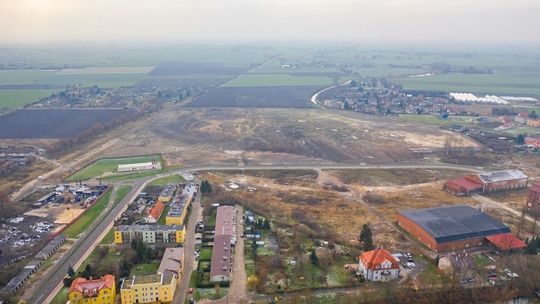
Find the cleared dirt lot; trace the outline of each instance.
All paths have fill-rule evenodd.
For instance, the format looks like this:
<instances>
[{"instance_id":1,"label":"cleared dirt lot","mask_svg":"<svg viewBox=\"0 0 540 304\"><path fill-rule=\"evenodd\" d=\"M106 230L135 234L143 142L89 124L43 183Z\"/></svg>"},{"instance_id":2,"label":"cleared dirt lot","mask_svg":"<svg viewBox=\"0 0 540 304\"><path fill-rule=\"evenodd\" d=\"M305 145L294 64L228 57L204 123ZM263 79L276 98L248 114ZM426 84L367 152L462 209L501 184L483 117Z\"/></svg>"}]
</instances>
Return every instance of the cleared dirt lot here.
<instances>
[{"instance_id":1,"label":"cleared dirt lot","mask_svg":"<svg viewBox=\"0 0 540 304\"><path fill-rule=\"evenodd\" d=\"M450 132L410 123L404 123L381 118L353 113L312 109L235 109L231 108L193 109L171 107L147 118L122 127L115 131L120 141L107 150L107 156L116 156L161 153L168 165L212 163L237 163L239 157L246 164L282 162L298 163L333 162L397 163L416 162L422 157L412 151L417 148L425 148L427 143L433 148L441 148ZM406 139L406 136L425 139L418 143ZM464 139L463 142L474 146L475 144Z\"/></svg>"}]
</instances>

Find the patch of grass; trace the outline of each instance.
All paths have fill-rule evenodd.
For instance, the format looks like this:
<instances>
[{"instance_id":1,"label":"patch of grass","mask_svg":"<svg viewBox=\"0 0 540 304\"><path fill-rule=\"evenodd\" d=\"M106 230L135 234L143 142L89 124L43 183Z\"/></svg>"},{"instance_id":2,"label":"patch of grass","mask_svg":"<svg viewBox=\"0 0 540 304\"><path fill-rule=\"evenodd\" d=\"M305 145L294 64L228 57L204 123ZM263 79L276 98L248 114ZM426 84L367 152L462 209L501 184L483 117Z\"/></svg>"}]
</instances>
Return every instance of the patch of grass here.
<instances>
[{"instance_id":1,"label":"patch of grass","mask_svg":"<svg viewBox=\"0 0 540 304\"><path fill-rule=\"evenodd\" d=\"M59 90L49 89L0 89L0 109L13 109L20 108L27 104L31 103L40 99L41 98L46 97L50 95L54 92Z\"/></svg>"},{"instance_id":2,"label":"patch of grass","mask_svg":"<svg viewBox=\"0 0 540 304\"><path fill-rule=\"evenodd\" d=\"M154 181L150 183L150 185L155 186L164 186L170 183L174 183L177 184L181 183L185 181L179 174L175 174L169 176L154 180Z\"/></svg>"},{"instance_id":3,"label":"patch of grass","mask_svg":"<svg viewBox=\"0 0 540 304\"><path fill-rule=\"evenodd\" d=\"M79 180L86 180L90 179L94 177L98 177L103 174L107 172L116 172L118 165L123 164L138 163L156 161L160 162L163 169L163 163L162 159L160 155L149 155L147 156L128 157L120 158L109 158L99 159L95 161L81 170L70 176L66 180L67 182L71 182ZM152 170L148 172L144 172L132 173L134 174L143 173L147 173L156 174L157 170Z\"/></svg>"},{"instance_id":4,"label":"patch of grass","mask_svg":"<svg viewBox=\"0 0 540 304\"><path fill-rule=\"evenodd\" d=\"M477 267L478 268L483 268L486 266L493 264L488 258L481 254L478 254L474 256L474 260Z\"/></svg>"},{"instance_id":5,"label":"patch of grass","mask_svg":"<svg viewBox=\"0 0 540 304\"><path fill-rule=\"evenodd\" d=\"M51 301L50 304L64 304L67 302L68 298L68 288L66 287L62 287L60 290Z\"/></svg>"},{"instance_id":6,"label":"patch of grass","mask_svg":"<svg viewBox=\"0 0 540 304\"><path fill-rule=\"evenodd\" d=\"M105 210L110 198L111 192L111 188L109 188L77 221L69 226L65 231L66 235L70 238L76 238L81 233L90 225L91 225L96 218Z\"/></svg>"},{"instance_id":7,"label":"patch of grass","mask_svg":"<svg viewBox=\"0 0 540 304\"><path fill-rule=\"evenodd\" d=\"M209 226L214 226L216 225L217 209L218 208L212 208L212 209L208 218L206 225Z\"/></svg>"},{"instance_id":8,"label":"patch of grass","mask_svg":"<svg viewBox=\"0 0 540 304\"><path fill-rule=\"evenodd\" d=\"M264 86L328 86L333 84L333 78L316 76L307 76L303 77L286 74L253 74L242 74L236 78L225 83L222 87L241 87Z\"/></svg>"},{"instance_id":9,"label":"patch of grass","mask_svg":"<svg viewBox=\"0 0 540 304\"><path fill-rule=\"evenodd\" d=\"M212 248L210 247L202 247L200 251L199 261L210 261L212 258Z\"/></svg>"},{"instance_id":10,"label":"patch of grass","mask_svg":"<svg viewBox=\"0 0 540 304\"><path fill-rule=\"evenodd\" d=\"M163 212L158 220L157 224L161 225L165 225L166 220L166 216L171 207L170 204L167 204Z\"/></svg>"},{"instance_id":11,"label":"patch of grass","mask_svg":"<svg viewBox=\"0 0 540 304\"><path fill-rule=\"evenodd\" d=\"M404 114L400 114L399 117L400 120L415 122L432 125L443 126L449 126L455 124L466 125L464 126L476 125L476 118L474 117L455 116L451 116L447 119L442 119L434 115L424 115Z\"/></svg>"},{"instance_id":12,"label":"patch of grass","mask_svg":"<svg viewBox=\"0 0 540 304\"><path fill-rule=\"evenodd\" d=\"M101 241L100 244L106 244L104 245L112 244L114 241L114 228L112 229L110 229Z\"/></svg>"},{"instance_id":13,"label":"patch of grass","mask_svg":"<svg viewBox=\"0 0 540 304\"><path fill-rule=\"evenodd\" d=\"M155 262L140 264L135 265L131 270L131 275L133 276L149 274L153 274L156 273L159 267L160 263L160 262L155 261L157 262Z\"/></svg>"},{"instance_id":14,"label":"patch of grass","mask_svg":"<svg viewBox=\"0 0 540 304\"><path fill-rule=\"evenodd\" d=\"M118 205L121 201L127 194L131 189L133 187L130 185L123 185L118 188L113 206L113 208Z\"/></svg>"}]
</instances>

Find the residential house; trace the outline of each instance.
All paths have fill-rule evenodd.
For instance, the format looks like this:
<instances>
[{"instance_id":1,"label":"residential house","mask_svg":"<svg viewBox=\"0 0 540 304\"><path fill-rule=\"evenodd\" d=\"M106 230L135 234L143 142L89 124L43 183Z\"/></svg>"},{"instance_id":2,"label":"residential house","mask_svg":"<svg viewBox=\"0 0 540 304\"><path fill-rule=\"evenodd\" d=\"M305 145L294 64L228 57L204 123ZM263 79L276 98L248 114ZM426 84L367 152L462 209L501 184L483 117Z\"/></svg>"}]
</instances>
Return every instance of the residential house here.
<instances>
[{"instance_id":1,"label":"residential house","mask_svg":"<svg viewBox=\"0 0 540 304\"><path fill-rule=\"evenodd\" d=\"M381 249L374 250L362 253L359 257L359 273L364 276L366 280L375 281L388 281L393 280L398 278L399 274L399 266L398 262L395 257L390 254L387 250Z\"/></svg>"},{"instance_id":2,"label":"residential house","mask_svg":"<svg viewBox=\"0 0 540 304\"><path fill-rule=\"evenodd\" d=\"M69 304L115 304L116 291L115 278L113 275L108 274L99 279L86 279L81 277L74 279L68 292Z\"/></svg>"}]
</instances>

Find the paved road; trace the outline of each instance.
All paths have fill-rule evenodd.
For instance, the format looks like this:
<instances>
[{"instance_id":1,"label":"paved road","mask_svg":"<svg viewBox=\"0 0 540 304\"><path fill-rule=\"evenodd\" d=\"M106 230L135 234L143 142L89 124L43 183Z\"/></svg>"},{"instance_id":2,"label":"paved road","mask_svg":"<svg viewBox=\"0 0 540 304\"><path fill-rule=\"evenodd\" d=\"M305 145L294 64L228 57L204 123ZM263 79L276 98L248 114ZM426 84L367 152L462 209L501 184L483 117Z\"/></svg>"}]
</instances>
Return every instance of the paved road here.
<instances>
[{"instance_id":1,"label":"paved road","mask_svg":"<svg viewBox=\"0 0 540 304\"><path fill-rule=\"evenodd\" d=\"M113 225L115 218L119 217L122 213L144 188L151 181L161 177L168 176L182 172L207 171L252 170L281 170L285 169L298 170L329 169L395 169L399 168L422 169L453 169L476 172L481 171L481 167L476 167L446 164L390 164L368 165L363 164L275 164L238 166L234 165L223 165L191 166L182 168L181 170L164 173L151 177L147 177L133 182L133 187L120 203L110 212L105 215L101 215L87 230L64 256L52 266L53 268L38 281L35 286L36 291L28 300L29 304L48 303L61 287L62 281L69 267L81 264L97 245Z\"/></svg>"},{"instance_id":2,"label":"paved road","mask_svg":"<svg viewBox=\"0 0 540 304\"><path fill-rule=\"evenodd\" d=\"M172 303L179 304L183 304L186 296L192 271L196 268L197 263L194 256L195 242L195 230L197 222L202 221L202 210L200 196L198 194L196 198L192 203L191 211L188 222L188 227L186 227L186 233L185 240L183 245L184 249L184 266L181 279L178 287L175 293L174 299Z\"/></svg>"}]
</instances>

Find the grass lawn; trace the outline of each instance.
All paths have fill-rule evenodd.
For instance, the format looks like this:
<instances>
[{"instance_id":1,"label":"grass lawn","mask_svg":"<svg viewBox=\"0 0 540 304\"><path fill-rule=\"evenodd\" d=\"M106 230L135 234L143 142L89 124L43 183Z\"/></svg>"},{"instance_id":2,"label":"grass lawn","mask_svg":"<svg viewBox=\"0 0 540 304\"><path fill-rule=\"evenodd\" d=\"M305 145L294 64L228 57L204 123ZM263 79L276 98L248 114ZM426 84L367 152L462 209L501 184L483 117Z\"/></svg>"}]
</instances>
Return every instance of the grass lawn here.
<instances>
[{"instance_id":1,"label":"grass lawn","mask_svg":"<svg viewBox=\"0 0 540 304\"><path fill-rule=\"evenodd\" d=\"M128 157L122 158L117 158L99 159L95 161L81 170L70 176L66 180L67 182L71 182L79 180L86 180L90 179L94 177L98 177L104 173L109 172L115 172L119 164L141 163L144 162L159 161L163 169L163 162L160 155L149 155L147 156ZM137 174L143 173L147 173L156 174L157 170L152 170L149 172L138 172Z\"/></svg>"},{"instance_id":2,"label":"grass lawn","mask_svg":"<svg viewBox=\"0 0 540 304\"><path fill-rule=\"evenodd\" d=\"M474 261L477 267L479 268L483 268L486 266L493 264L493 262L483 255L479 254L478 254L474 256Z\"/></svg>"},{"instance_id":3,"label":"grass lawn","mask_svg":"<svg viewBox=\"0 0 540 304\"><path fill-rule=\"evenodd\" d=\"M432 125L443 126L449 126L454 124L458 124L467 126L476 124L476 117L450 116L449 119L441 119L434 115L424 115L404 114L399 115L399 120L403 120L408 121L415 122Z\"/></svg>"},{"instance_id":4,"label":"grass lawn","mask_svg":"<svg viewBox=\"0 0 540 304\"><path fill-rule=\"evenodd\" d=\"M62 288L55 296L51 301L50 304L65 304L68 298L68 288L66 287L62 287Z\"/></svg>"},{"instance_id":5,"label":"grass lawn","mask_svg":"<svg viewBox=\"0 0 540 304\"><path fill-rule=\"evenodd\" d=\"M217 212L217 208L212 208L212 209L208 218L206 225L209 226L215 226L216 222Z\"/></svg>"},{"instance_id":6,"label":"grass lawn","mask_svg":"<svg viewBox=\"0 0 540 304\"><path fill-rule=\"evenodd\" d=\"M101 197L98 201L93 204L78 220L67 228L65 232L69 238L75 238L87 228L105 209L109 201L111 193L111 188L109 188Z\"/></svg>"},{"instance_id":7,"label":"grass lawn","mask_svg":"<svg viewBox=\"0 0 540 304\"><path fill-rule=\"evenodd\" d=\"M101 244L107 244L105 245L112 244L114 241L114 228L109 230L100 243Z\"/></svg>"},{"instance_id":8,"label":"grass lawn","mask_svg":"<svg viewBox=\"0 0 540 304\"><path fill-rule=\"evenodd\" d=\"M160 263L159 261L148 263L135 265L131 270L131 276L136 275L136 276L140 275L151 274L155 274L157 271L159 267Z\"/></svg>"},{"instance_id":9,"label":"grass lawn","mask_svg":"<svg viewBox=\"0 0 540 304\"><path fill-rule=\"evenodd\" d=\"M200 251L199 261L210 261L212 258L212 247L202 247Z\"/></svg>"},{"instance_id":10,"label":"grass lawn","mask_svg":"<svg viewBox=\"0 0 540 304\"><path fill-rule=\"evenodd\" d=\"M113 208L120 203L120 202L127 194L131 189L133 187L129 185L123 185L118 188L113 206Z\"/></svg>"},{"instance_id":11,"label":"grass lawn","mask_svg":"<svg viewBox=\"0 0 540 304\"><path fill-rule=\"evenodd\" d=\"M40 99L41 98L46 97L50 95L54 92L59 90L49 89L0 89L0 109L13 109L20 108L27 104L31 103Z\"/></svg>"},{"instance_id":12,"label":"grass lawn","mask_svg":"<svg viewBox=\"0 0 540 304\"><path fill-rule=\"evenodd\" d=\"M172 175L155 180L154 181L150 183L150 185L157 186L164 186L170 183L174 183L177 184L181 183L185 181L179 174L176 174Z\"/></svg>"},{"instance_id":13,"label":"grass lawn","mask_svg":"<svg viewBox=\"0 0 540 304\"><path fill-rule=\"evenodd\" d=\"M167 204L163 212L158 220L157 224L161 225L165 225L166 220L166 216L171 206L169 205L171 204Z\"/></svg>"},{"instance_id":14,"label":"grass lawn","mask_svg":"<svg viewBox=\"0 0 540 304\"><path fill-rule=\"evenodd\" d=\"M222 87L241 87L264 86L328 86L333 84L333 79L329 77L311 76L300 77L287 74L259 74L251 73L249 74L241 74L236 78L225 83Z\"/></svg>"}]
</instances>

